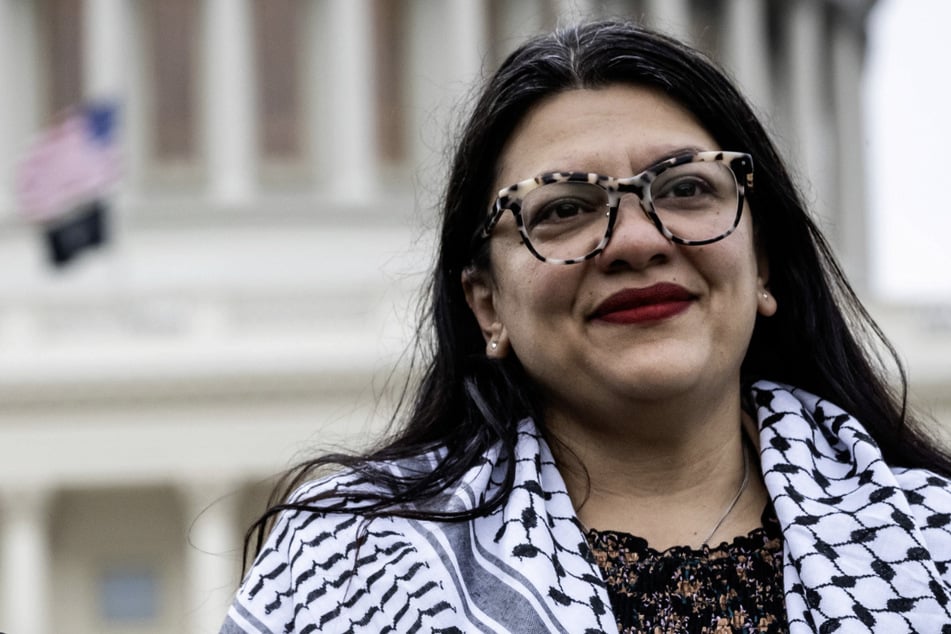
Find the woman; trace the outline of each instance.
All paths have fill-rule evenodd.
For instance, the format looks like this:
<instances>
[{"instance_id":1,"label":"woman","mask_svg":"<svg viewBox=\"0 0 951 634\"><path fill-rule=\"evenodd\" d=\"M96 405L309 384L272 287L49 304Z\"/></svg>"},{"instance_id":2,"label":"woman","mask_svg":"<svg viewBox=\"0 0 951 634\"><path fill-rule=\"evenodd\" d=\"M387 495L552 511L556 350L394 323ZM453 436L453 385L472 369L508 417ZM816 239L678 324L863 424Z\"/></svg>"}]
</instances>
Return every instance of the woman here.
<instances>
[{"instance_id":1,"label":"woman","mask_svg":"<svg viewBox=\"0 0 951 634\"><path fill-rule=\"evenodd\" d=\"M432 352L403 428L381 448L363 457L328 456L303 465L289 484L289 501L273 506L258 525L258 552L222 631L511 632L949 631L951 460L907 420L903 396L889 390L872 346L884 338L854 296L796 193L786 170L752 111L721 72L695 50L631 24L602 21L533 39L511 55L485 87L459 143L445 199L440 249L431 288ZM337 474L310 482L316 467L342 464ZM264 521L279 517L262 545Z\"/></svg>"}]
</instances>

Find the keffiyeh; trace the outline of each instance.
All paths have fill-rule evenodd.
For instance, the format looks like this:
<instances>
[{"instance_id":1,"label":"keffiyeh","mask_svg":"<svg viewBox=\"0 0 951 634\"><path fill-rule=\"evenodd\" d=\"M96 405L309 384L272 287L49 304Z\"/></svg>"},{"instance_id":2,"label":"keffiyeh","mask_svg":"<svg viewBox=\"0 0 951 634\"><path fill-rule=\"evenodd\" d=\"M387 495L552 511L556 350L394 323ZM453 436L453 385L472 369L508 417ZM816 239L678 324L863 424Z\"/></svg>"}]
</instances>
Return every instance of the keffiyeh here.
<instances>
[{"instance_id":1,"label":"keffiyeh","mask_svg":"<svg viewBox=\"0 0 951 634\"><path fill-rule=\"evenodd\" d=\"M356 546L362 518L351 513L284 512L242 584L221 634L302 632L422 632L617 633L607 593L549 449L532 420L520 422L516 454L515 486L505 503L492 514L462 523L431 522L391 517L375 519L364 527L366 539ZM951 579L951 482L927 471L890 468L860 423L832 404L803 391L763 381L751 387L760 429L761 461L765 482L783 532L786 609L791 632L888 632L951 633L951 608L948 604ZM470 509L499 486L506 466L498 451L490 452L441 500L447 508ZM346 493L374 486L351 475L341 474L305 486L297 495L301 500L319 492ZM437 453L388 467L396 471L418 470L436 464Z\"/></svg>"}]
</instances>

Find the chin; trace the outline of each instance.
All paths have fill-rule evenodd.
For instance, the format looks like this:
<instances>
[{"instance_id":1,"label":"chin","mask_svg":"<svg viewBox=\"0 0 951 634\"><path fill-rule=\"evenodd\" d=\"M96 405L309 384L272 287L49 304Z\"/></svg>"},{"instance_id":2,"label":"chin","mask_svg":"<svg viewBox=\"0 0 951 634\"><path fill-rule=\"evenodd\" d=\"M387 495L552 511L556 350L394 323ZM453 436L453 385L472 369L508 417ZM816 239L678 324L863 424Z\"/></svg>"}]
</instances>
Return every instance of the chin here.
<instances>
[{"instance_id":1,"label":"chin","mask_svg":"<svg viewBox=\"0 0 951 634\"><path fill-rule=\"evenodd\" d=\"M635 382L629 392L629 397L639 401L651 401L655 402L673 399L681 399L690 395L695 388L695 384L689 381L664 380L654 379Z\"/></svg>"}]
</instances>

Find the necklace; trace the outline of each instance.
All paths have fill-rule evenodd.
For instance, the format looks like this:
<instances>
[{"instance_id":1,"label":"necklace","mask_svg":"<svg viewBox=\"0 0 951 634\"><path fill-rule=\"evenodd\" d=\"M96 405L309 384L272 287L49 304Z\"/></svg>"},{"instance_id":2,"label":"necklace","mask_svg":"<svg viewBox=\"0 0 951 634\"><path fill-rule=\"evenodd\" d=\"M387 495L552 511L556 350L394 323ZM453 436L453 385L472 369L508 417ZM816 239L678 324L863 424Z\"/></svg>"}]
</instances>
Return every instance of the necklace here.
<instances>
[{"instance_id":1,"label":"necklace","mask_svg":"<svg viewBox=\"0 0 951 634\"><path fill-rule=\"evenodd\" d=\"M742 481L734 496L710 532L702 543L704 546L708 545L709 540L714 536L728 516L731 514L748 485L749 481L749 457L747 448L744 441L743 448L743 455L744 459L743 468L743 476Z\"/></svg>"}]
</instances>

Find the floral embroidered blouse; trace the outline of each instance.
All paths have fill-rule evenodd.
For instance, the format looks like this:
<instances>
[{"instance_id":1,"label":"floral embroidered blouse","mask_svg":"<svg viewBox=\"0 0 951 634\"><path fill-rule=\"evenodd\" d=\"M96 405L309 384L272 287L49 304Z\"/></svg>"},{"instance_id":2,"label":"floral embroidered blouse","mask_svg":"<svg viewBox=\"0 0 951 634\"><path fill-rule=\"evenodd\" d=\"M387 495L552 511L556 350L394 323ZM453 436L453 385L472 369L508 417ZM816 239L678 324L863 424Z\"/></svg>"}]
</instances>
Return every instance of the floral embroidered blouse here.
<instances>
[{"instance_id":1,"label":"floral embroidered blouse","mask_svg":"<svg viewBox=\"0 0 951 634\"><path fill-rule=\"evenodd\" d=\"M586 539L607 585L608 594L620 634L678 632L699 634L772 633L788 632L785 613L782 572L782 533L771 504L764 510L762 527L717 546L704 546L698 549L680 545L661 552L649 547L644 539L623 532L587 530Z\"/></svg>"}]
</instances>

